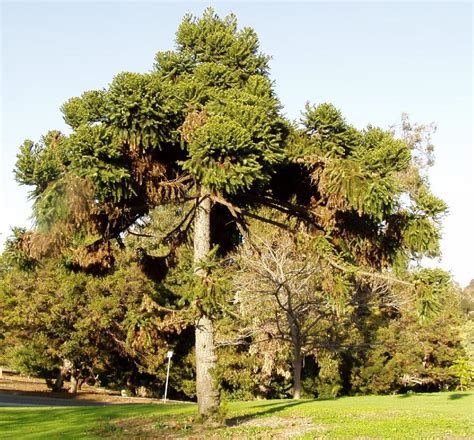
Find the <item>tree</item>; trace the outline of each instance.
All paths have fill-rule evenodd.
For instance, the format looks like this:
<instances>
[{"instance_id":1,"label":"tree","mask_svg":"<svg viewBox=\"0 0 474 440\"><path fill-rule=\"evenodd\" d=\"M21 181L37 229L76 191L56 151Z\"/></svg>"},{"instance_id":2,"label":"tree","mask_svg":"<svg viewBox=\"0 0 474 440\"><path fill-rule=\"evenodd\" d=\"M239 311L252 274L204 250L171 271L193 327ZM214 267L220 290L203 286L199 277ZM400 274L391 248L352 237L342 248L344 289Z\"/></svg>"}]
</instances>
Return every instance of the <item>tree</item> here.
<instances>
[{"instance_id":1,"label":"tree","mask_svg":"<svg viewBox=\"0 0 474 440\"><path fill-rule=\"evenodd\" d=\"M470 319L471 315L473 315L474 307L474 280L471 280L468 286L465 287L462 291L461 309L466 319Z\"/></svg>"},{"instance_id":2,"label":"tree","mask_svg":"<svg viewBox=\"0 0 474 440\"><path fill-rule=\"evenodd\" d=\"M257 340L267 337L271 337L291 346L293 365L293 399L300 399L302 391L301 376L302 362L304 355L313 352L316 347L330 346L334 342L338 315L346 308L348 297L348 281L344 275L336 272L314 252L307 240L290 236L288 232L268 226L264 232L262 227L253 242L254 246L244 242L238 254L239 272L234 276L233 285L236 292L234 302L240 310L240 314L248 323L244 331L250 327Z\"/></svg>"},{"instance_id":3,"label":"tree","mask_svg":"<svg viewBox=\"0 0 474 440\"><path fill-rule=\"evenodd\" d=\"M260 53L256 33L248 27L238 31L235 15L221 19L209 8L200 19L187 15L177 31L175 51L157 53L155 69L149 74L119 73L105 90L87 92L66 102L61 110L72 131L69 136L52 130L37 143L26 141L21 148L16 168L16 178L20 183L33 186L31 194L37 230L22 242L30 255L39 258L61 253L69 258L69 267L97 274L113 267L113 239L123 246L123 234L156 206L194 202L188 213L162 240L170 249L166 261L171 262L175 251L192 230L196 279L200 287L193 304L197 312L196 343L197 393L200 414L209 415L218 407L218 392L211 373L215 365L213 316L218 306L213 302L208 261L209 250L217 244L222 255L237 244L249 217L288 228L288 223L276 222L259 214L258 207L266 206L297 219L316 240L318 250L334 265L362 266L373 269L405 267L410 257L437 254L438 220L446 206L431 194L423 179L401 179L403 173L416 177L409 143L395 137L393 133L372 127L359 131L347 124L339 112L329 104L307 108L302 126L294 128L280 116L280 104L275 96L268 73L268 57ZM170 264L164 264L163 279Z\"/></svg>"},{"instance_id":4,"label":"tree","mask_svg":"<svg viewBox=\"0 0 474 440\"><path fill-rule=\"evenodd\" d=\"M141 262L129 251L116 252L117 260L113 271L99 277L69 270L60 259L44 259L33 267L15 254L13 247L14 238L8 241L7 250L2 257L2 269L0 277L0 325L7 347L5 357L9 364L24 373L38 375L51 381L56 377L54 388L58 391L63 388L63 380L67 374L71 379L70 392L75 393L82 382L99 382L104 385L127 386L133 393L143 385L158 394L158 389L164 382L166 353L171 347L174 351L175 371L183 369L190 346L179 342L179 334L187 332L187 324L175 316L167 303L175 301L164 285L159 288L143 273Z\"/></svg>"},{"instance_id":5,"label":"tree","mask_svg":"<svg viewBox=\"0 0 474 440\"><path fill-rule=\"evenodd\" d=\"M352 392L367 394L384 394L411 391L437 391L445 389L454 388L458 381L455 370L451 366L464 357L464 351L460 342L459 331L459 316L447 306L430 323L421 323L415 313L407 313L389 321L377 330L370 344L363 350L358 351L351 374L351 380ZM442 328L443 332L438 331Z\"/></svg>"}]
</instances>

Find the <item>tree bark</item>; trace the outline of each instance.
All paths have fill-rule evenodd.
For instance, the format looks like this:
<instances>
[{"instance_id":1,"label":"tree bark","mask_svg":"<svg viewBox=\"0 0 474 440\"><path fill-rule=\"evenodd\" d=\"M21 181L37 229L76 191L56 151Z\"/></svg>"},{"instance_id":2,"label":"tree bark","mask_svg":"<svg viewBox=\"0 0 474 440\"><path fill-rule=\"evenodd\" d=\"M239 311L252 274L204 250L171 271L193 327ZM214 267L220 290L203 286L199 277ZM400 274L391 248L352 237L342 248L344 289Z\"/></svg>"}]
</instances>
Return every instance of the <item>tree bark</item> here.
<instances>
[{"instance_id":1,"label":"tree bark","mask_svg":"<svg viewBox=\"0 0 474 440\"><path fill-rule=\"evenodd\" d=\"M302 358L301 353L301 347L294 345L293 369L293 399L300 399L301 397L302 386L301 383Z\"/></svg>"},{"instance_id":2,"label":"tree bark","mask_svg":"<svg viewBox=\"0 0 474 440\"><path fill-rule=\"evenodd\" d=\"M73 371L71 374L70 383L70 387L68 392L72 394L76 394L77 393L78 385L78 380L76 376L76 373Z\"/></svg>"},{"instance_id":3,"label":"tree bark","mask_svg":"<svg viewBox=\"0 0 474 440\"><path fill-rule=\"evenodd\" d=\"M219 393L213 379L211 370L216 367L216 355L213 323L209 316L203 315L197 320L195 332L196 372L196 391L198 403L198 411L201 416L209 416L216 412L219 406ZM194 242L194 263L198 267L199 263L206 260L210 251L210 219L211 203L208 191L201 187L195 219ZM197 268L196 275L203 278L207 275L205 270L201 268Z\"/></svg>"},{"instance_id":4,"label":"tree bark","mask_svg":"<svg viewBox=\"0 0 474 440\"><path fill-rule=\"evenodd\" d=\"M216 360L214 336L214 329L213 324L210 318L206 316L201 316L198 320L195 331L196 335L196 383L198 406L198 411L201 416L209 416L216 412L219 406L219 394L214 380L212 376L212 370L216 365Z\"/></svg>"},{"instance_id":5,"label":"tree bark","mask_svg":"<svg viewBox=\"0 0 474 440\"><path fill-rule=\"evenodd\" d=\"M301 392L302 388L301 383L302 358L301 351L302 344L300 328L293 309L292 300L292 293L289 288L285 288L287 295L287 318L289 326L293 348L293 399L301 399Z\"/></svg>"}]
</instances>

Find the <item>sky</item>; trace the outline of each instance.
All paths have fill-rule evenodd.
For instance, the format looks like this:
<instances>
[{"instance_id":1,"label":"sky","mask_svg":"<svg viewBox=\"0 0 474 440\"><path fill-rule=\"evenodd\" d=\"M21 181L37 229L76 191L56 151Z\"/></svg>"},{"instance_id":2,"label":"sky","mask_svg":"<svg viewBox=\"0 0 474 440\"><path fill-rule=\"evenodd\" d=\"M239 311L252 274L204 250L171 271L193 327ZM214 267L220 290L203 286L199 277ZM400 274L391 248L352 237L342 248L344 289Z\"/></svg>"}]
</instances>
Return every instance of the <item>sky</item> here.
<instances>
[{"instance_id":1,"label":"sky","mask_svg":"<svg viewBox=\"0 0 474 440\"><path fill-rule=\"evenodd\" d=\"M12 2L0 0L1 26L0 173L0 251L13 226L32 227L28 188L19 186L14 179L13 170L19 147L25 139L37 140L50 129L67 130L59 109L65 101L88 90L105 88L120 71L146 72L152 70L155 52L174 49L174 35L184 15L189 12L200 15L207 6L212 6L221 17L234 11L241 26L250 26L257 31L262 52L272 56L270 74L287 117L298 120L306 102L314 104L330 102L340 109L348 122L361 129L369 124L386 128L399 122L402 112L407 112L413 122L437 124L438 129L434 137L436 163L429 172L432 191L448 203L450 210L443 224L442 259L426 263L449 270L462 287L474 277L473 251L474 247L474 181L472 81L473 41L472 37L473 7L470 2L290 2L210 2L158 2L93 1L81 2Z\"/></svg>"}]
</instances>

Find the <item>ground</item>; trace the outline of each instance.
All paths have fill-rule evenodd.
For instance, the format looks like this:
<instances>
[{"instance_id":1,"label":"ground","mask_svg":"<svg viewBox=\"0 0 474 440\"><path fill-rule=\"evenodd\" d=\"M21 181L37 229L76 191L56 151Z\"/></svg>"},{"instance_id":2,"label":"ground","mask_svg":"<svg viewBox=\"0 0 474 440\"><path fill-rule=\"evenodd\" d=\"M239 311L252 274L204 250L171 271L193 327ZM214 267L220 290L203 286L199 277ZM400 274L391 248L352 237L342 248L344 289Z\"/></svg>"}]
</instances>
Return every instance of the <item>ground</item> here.
<instances>
[{"instance_id":1,"label":"ground","mask_svg":"<svg viewBox=\"0 0 474 440\"><path fill-rule=\"evenodd\" d=\"M1 397L10 394L25 396L30 396L32 404L37 405L37 397L45 397L49 399L61 400L66 399L77 404L85 403L108 404L116 404L145 403L152 402L161 403L160 399L151 399L122 397L119 391L113 391L101 388L84 385L80 391L74 396L66 391L58 392L53 392L48 388L45 380L37 378L25 377L10 371L4 371L0 380L0 406L4 406L1 403ZM29 399L23 399L20 403L27 403ZM68 402L63 402L63 404L53 406L63 406ZM65 385L66 389L69 385L66 381Z\"/></svg>"},{"instance_id":2,"label":"ground","mask_svg":"<svg viewBox=\"0 0 474 440\"><path fill-rule=\"evenodd\" d=\"M285 400L234 402L224 403L219 421L203 423L198 420L195 404L184 403L152 404L153 400L146 404L117 405L126 401L117 396L102 395L96 390L94 395L91 390L68 403L79 402L89 393L97 399L82 400L83 404L93 402L102 406L70 407L0 408L0 439L92 439L111 438L115 440L130 439L322 439L330 438L349 439L447 439L474 438L474 392L460 392L382 396L362 396L323 400ZM40 383L27 385L37 389L29 393L43 393ZM0 383L0 393L7 385L4 378ZM53 400L42 398L44 402Z\"/></svg>"}]
</instances>

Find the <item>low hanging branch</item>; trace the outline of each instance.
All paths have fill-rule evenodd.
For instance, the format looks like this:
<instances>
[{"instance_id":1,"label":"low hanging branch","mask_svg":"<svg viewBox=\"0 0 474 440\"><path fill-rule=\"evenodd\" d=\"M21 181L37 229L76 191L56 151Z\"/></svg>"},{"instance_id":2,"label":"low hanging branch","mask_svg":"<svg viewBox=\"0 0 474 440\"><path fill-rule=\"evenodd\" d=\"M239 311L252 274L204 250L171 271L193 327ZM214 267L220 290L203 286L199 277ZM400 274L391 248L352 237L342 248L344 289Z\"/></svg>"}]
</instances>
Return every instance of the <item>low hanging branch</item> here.
<instances>
[{"instance_id":1,"label":"low hanging branch","mask_svg":"<svg viewBox=\"0 0 474 440\"><path fill-rule=\"evenodd\" d=\"M240 208L227 201L222 195L213 195L212 200L228 208L232 215L236 220L240 231L244 237L248 238L248 231L243 227L244 223L243 219L245 216L259 220L266 223L271 224L295 234L298 232L293 230L289 226L283 223L263 217ZM337 262L323 253L321 256L334 268L346 273L352 273L355 275L365 278L369 278L381 280L401 285L412 288L416 286L411 282L378 273L365 271L355 267L351 267ZM268 207L275 207L276 206L271 199L263 197L254 197L255 200L259 200L263 204L266 199ZM308 234L304 234L309 238L315 238ZM289 207L294 205L286 204ZM319 229L324 230L320 226Z\"/></svg>"},{"instance_id":2,"label":"low hanging branch","mask_svg":"<svg viewBox=\"0 0 474 440\"><path fill-rule=\"evenodd\" d=\"M319 225L314 219L303 207L267 196L262 196L246 194L240 197L256 202L263 206L266 206L270 208L273 208L283 213L297 218L306 222L321 231L324 231L324 228ZM275 226L279 226L278 224Z\"/></svg>"},{"instance_id":3,"label":"low hanging branch","mask_svg":"<svg viewBox=\"0 0 474 440\"><path fill-rule=\"evenodd\" d=\"M236 221L239 230L244 237L248 238L248 232L246 227L244 218L245 216L256 219L268 224L271 224L285 230L291 231L288 225L280 222L263 217L240 208L234 205L225 199L221 194L215 194L211 196L213 201L227 207L229 211Z\"/></svg>"},{"instance_id":4,"label":"low hanging branch","mask_svg":"<svg viewBox=\"0 0 474 440\"><path fill-rule=\"evenodd\" d=\"M413 288L416 287L414 283L385 275L378 273L370 272L366 271L353 267L347 267L338 263L332 259L324 255L321 256L326 259L331 266L343 272L349 273L349 272L359 276L363 278L368 278L381 280Z\"/></svg>"},{"instance_id":5,"label":"low hanging branch","mask_svg":"<svg viewBox=\"0 0 474 440\"><path fill-rule=\"evenodd\" d=\"M129 227L126 232L134 236L146 238L158 238L158 237L151 234L147 234L139 233L132 231Z\"/></svg>"},{"instance_id":6,"label":"low hanging branch","mask_svg":"<svg viewBox=\"0 0 474 440\"><path fill-rule=\"evenodd\" d=\"M196 212L196 205L193 205L190 210L186 213L184 217L179 224L165 235L162 240L164 243L168 243L172 238L173 236L185 234L189 229L194 219Z\"/></svg>"}]
</instances>

